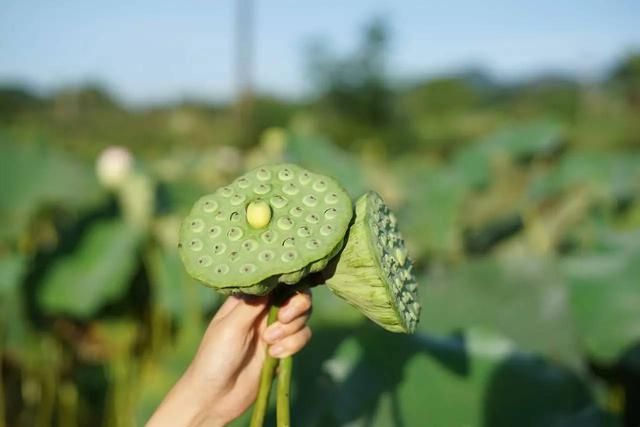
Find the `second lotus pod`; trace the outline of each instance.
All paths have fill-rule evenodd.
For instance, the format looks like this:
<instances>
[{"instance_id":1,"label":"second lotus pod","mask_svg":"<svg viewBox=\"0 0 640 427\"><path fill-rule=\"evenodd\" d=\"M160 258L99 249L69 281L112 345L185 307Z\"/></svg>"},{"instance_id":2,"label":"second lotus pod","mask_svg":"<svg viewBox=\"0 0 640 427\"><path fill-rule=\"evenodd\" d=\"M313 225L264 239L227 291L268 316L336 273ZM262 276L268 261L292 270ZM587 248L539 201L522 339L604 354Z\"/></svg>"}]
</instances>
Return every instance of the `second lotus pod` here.
<instances>
[{"instance_id":1,"label":"second lotus pod","mask_svg":"<svg viewBox=\"0 0 640 427\"><path fill-rule=\"evenodd\" d=\"M329 260L339 252L353 213L351 200L342 187L332 179L291 164L259 167L236 179L233 183L199 199L183 223L180 234L180 254L187 271L191 276L223 293L267 294L279 283L297 284L306 274L322 270Z\"/></svg>"},{"instance_id":2,"label":"second lotus pod","mask_svg":"<svg viewBox=\"0 0 640 427\"><path fill-rule=\"evenodd\" d=\"M420 306L417 300L417 283L412 271L412 264L408 257L404 242L397 228L397 220L378 194L374 192L368 192L357 201L354 224L350 228L346 245L340 256L333 275L325 281L330 289L372 320L388 330L394 332L414 333L420 313Z\"/></svg>"}]
</instances>

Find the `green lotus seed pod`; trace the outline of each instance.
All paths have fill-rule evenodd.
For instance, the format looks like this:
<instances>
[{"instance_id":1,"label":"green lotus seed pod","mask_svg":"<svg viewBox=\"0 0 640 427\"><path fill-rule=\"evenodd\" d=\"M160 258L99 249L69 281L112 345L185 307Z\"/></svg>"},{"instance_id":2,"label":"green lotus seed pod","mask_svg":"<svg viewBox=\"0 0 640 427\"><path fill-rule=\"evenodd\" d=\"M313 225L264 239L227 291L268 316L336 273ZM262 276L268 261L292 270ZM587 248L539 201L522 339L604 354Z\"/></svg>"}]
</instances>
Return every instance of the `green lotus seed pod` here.
<instances>
[{"instance_id":1,"label":"green lotus seed pod","mask_svg":"<svg viewBox=\"0 0 640 427\"><path fill-rule=\"evenodd\" d=\"M188 273L197 280L224 293L266 294L279 283L295 284L307 274L321 270L340 250L353 213L351 200L345 191L331 178L313 173L295 165L285 164L257 168L236 179L233 183L199 199L183 222L180 233L180 255Z\"/></svg>"},{"instance_id":2,"label":"green lotus seed pod","mask_svg":"<svg viewBox=\"0 0 640 427\"><path fill-rule=\"evenodd\" d=\"M343 298L369 318L389 331L410 333L414 332L419 318L420 308L417 297L417 283L412 271L412 263L408 258L404 242L398 230L395 217L376 192L368 192L359 199L356 204L354 224L350 228L346 244L337 263L334 275L325 282L336 295Z\"/></svg>"}]
</instances>

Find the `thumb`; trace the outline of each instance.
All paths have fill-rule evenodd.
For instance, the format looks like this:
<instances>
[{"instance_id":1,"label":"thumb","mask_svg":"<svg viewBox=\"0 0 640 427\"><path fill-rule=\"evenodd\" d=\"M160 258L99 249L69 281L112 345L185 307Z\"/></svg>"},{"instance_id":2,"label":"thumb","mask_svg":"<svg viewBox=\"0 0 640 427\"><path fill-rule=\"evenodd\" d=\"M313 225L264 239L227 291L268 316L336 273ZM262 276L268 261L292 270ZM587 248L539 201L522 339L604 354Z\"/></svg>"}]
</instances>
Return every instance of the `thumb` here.
<instances>
[{"instance_id":1,"label":"thumb","mask_svg":"<svg viewBox=\"0 0 640 427\"><path fill-rule=\"evenodd\" d=\"M233 306L229 312L224 317L221 321L228 323L236 329L246 330L250 329L261 316L267 308L268 297L259 297L257 298L241 298L239 302Z\"/></svg>"}]
</instances>

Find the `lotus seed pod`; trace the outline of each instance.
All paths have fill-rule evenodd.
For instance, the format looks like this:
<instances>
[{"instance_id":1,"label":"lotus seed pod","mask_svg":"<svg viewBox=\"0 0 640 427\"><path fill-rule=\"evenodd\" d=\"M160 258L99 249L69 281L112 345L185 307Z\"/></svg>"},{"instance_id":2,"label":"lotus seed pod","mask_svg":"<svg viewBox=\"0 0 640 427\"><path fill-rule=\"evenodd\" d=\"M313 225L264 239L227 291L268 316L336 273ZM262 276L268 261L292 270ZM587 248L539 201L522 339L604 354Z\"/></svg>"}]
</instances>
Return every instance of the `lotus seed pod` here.
<instances>
[{"instance_id":1,"label":"lotus seed pod","mask_svg":"<svg viewBox=\"0 0 640 427\"><path fill-rule=\"evenodd\" d=\"M356 204L354 224L350 228L346 244L337 263L334 275L325 282L329 288L372 320L389 331L410 333L414 333L420 314L420 306L417 299L417 283L412 271L412 263L408 258L404 242L398 230L395 217L376 192L368 192L359 199Z\"/></svg>"},{"instance_id":2,"label":"lotus seed pod","mask_svg":"<svg viewBox=\"0 0 640 427\"><path fill-rule=\"evenodd\" d=\"M290 164L259 167L236 179L233 183L199 199L183 222L180 233L180 255L187 271L192 277L223 293L267 294L278 283L295 284L306 275L324 268L330 259L339 252L353 214L351 200L345 191L332 179Z\"/></svg>"}]
</instances>

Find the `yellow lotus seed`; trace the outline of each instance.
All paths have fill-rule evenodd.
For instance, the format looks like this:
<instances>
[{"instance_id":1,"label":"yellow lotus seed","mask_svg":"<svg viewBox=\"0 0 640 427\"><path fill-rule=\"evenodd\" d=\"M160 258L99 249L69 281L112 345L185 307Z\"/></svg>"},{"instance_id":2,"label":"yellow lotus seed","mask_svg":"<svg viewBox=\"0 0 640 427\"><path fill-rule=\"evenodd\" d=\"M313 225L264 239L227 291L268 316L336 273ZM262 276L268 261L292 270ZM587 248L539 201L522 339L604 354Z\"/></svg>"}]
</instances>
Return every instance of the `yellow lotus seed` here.
<instances>
[{"instance_id":1,"label":"yellow lotus seed","mask_svg":"<svg viewBox=\"0 0 640 427\"><path fill-rule=\"evenodd\" d=\"M269 224L272 215L270 205L264 201L260 200L251 202L247 207L246 214L248 223L252 228L257 229L263 228Z\"/></svg>"}]
</instances>

